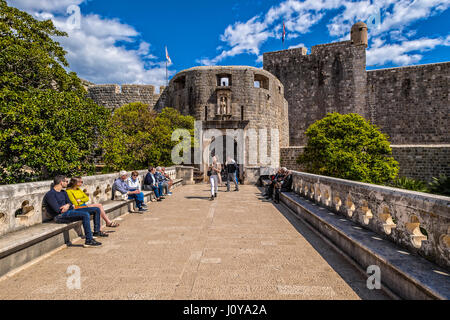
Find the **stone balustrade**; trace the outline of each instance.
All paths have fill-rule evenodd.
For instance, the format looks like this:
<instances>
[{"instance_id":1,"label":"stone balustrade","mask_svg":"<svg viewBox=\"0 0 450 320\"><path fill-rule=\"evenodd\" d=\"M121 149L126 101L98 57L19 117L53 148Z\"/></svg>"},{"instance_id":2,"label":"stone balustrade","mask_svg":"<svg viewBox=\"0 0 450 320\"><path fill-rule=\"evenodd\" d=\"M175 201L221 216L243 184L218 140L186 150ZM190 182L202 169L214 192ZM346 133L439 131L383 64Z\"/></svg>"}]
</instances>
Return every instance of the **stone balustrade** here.
<instances>
[{"instance_id":1,"label":"stone balustrade","mask_svg":"<svg viewBox=\"0 0 450 320\"><path fill-rule=\"evenodd\" d=\"M52 181L37 182L0 186L0 236L16 231L40 224L50 219L43 205L43 200L44 196L50 189ZM112 188L114 180L118 177L118 173L83 177L83 189L90 198L93 203L104 202L112 198ZM166 173L174 180L183 178L188 175L189 170L193 176L193 168L172 167L166 169ZM148 170L139 171L142 183Z\"/></svg>"},{"instance_id":2,"label":"stone balustrade","mask_svg":"<svg viewBox=\"0 0 450 320\"><path fill-rule=\"evenodd\" d=\"M293 191L304 198L314 202L318 205L357 223L362 227L367 228L404 247L446 268L450 268L450 197L440 196L357 182L293 171Z\"/></svg>"},{"instance_id":3,"label":"stone balustrade","mask_svg":"<svg viewBox=\"0 0 450 320\"><path fill-rule=\"evenodd\" d=\"M183 179L183 185L192 185L195 183L194 180L194 167L178 166L175 168L176 172L176 178L179 179Z\"/></svg>"}]
</instances>

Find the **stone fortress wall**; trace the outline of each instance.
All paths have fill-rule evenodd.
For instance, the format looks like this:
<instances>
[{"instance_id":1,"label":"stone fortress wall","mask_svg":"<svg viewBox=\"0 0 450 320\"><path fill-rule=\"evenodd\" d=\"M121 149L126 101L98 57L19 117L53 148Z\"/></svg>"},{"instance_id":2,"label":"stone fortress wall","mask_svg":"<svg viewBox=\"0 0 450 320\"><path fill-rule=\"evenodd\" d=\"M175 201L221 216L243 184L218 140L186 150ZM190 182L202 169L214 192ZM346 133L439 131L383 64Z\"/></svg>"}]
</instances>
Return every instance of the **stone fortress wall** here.
<instances>
[{"instance_id":1,"label":"stone fortress wall","mask_svg":"<svg viewBox=\"0 0 450 320\"><path fill-rule=\"evenodd\" d=\"M305 131L314 122L323 118L327 112L357 113L369 120L389 136L393 149L394 158L400 163L400 175L429 181L433 177L450 173L450 127L449 62L406 67L366 71L367 27L362 23L358 23L352 29L351 41L346 41L312 47L311 54L307 55L307 50L303 48L264 53L264 68L278 77L285 87L285 97L289 104L290 134L290 148L281 150L282 166L291 167L307 142ZM295 164L296 170L300 168Z\"/></svg>"},{"instance_id":2,"label":"stone fortress wall","mask_svg":"<svg viewBox=\"0 0 450 320\"><path fill-rule=\"evenodd\" d=\"M114 110L126 104L134 102L142 102L151 106L154 106L160 98L160 94L155 94L155 87L152 85L135 85L125 84L121 86L114 84L106 84L104 85L90 85L87 87L88 93L88 97L95 101L97 104L105 106ZM160 87L160 92L163 92L164 87Z\"/></svg>"},{"instance_id":3,"label":"stone fortress wall","mask_svg":"<svg viewBox=\"0 0 450 320\"><path fill-rule=\"evenodd\" d=\"M364 45L354 46L347 41L340 43L313 47L311 55L307 55L305 47L264 54L264 69L274 74L285 85L285 97L289 104L290 134L290 146L297 146L305 145L307 141L304 133L308 127L316 121L325 117L327 113L332 112L347 113L356 112L366 117L366 100L365 92L366 84L365 59L366 51Z\"/></svg>"},{"instance_id":4,"label":"stone fortress wall","mask_svg":"<svg viewBox=\"0 0 450 320\"><path fill-rule=\"evenodd\" d=\"M294 160L307 142L304 132L314 122L321 119L329 112L358 113L376 125L390 137L394 155L401 167L400 175L418 179L429 180L442 174L450 175L450 136L449 132L450 98L449 92L450 62L366 71L367 27L362 23L357 23L352 28L351 40L328 44L313 46L309 55L305 47L264 53L264 70L250 67L198 67L182 71L173 78L168 88L161 87L160 95L154 94L154 86L122 85L122 91L118 85L95 85L88 88L89 96L98 103L113 108L135 101L143 101L158 110L165 106L175 107L182 113L194 116L197 120L210 121L218 120L215 109L219 103L217 94L229 95L231 116L228 120L249 120L248 128L267 127L280 127L281 165L298 169ZM220 76L229 77L230 83L221 89ZM254 80L260 80L261 88L254 88Z\"/></svg>"},{"instance_id":5,"label":"stone fortress wall","mask_svg":"<svg viewBox=\"0 0 450 320\"><path fill-rule=\"evenodd\" d=\"M178 73L171 81L161 97L167 106L173 107L185 115L193 115L197 121L203 121L204 129L218 129L225 133L225 129L255 129L258 134L258 129L278 129L279 135L279 147L285 147L289 146L288 117L288 105L284 97L284 87L279 80L267 71L253 67L241 66L225 67L196 67ZM245 163L248 163L249 146L246 141L244 151ZM272 152L268 145L268 156ZM159 109L163 106L159 104L155 108ZM279 155L276 160L279 165ZM259 161L253 165L259 165ZM270 131L268 135L270 142Z\"/></svg>"},{"instance_id":6,"label":"stone fortress wall","mask_svg":"<svg viewBox=\"0 0 450 320\"><path fill-rule=\"evenodd\" d=\"M381 128L383 132L389 135L392 143L396 145L415 144L450 144L450 97L449 93L450 75L450 62L432 64L406 67L367 71L367 111L370 120Z\"/></svg>"}]
</instances>

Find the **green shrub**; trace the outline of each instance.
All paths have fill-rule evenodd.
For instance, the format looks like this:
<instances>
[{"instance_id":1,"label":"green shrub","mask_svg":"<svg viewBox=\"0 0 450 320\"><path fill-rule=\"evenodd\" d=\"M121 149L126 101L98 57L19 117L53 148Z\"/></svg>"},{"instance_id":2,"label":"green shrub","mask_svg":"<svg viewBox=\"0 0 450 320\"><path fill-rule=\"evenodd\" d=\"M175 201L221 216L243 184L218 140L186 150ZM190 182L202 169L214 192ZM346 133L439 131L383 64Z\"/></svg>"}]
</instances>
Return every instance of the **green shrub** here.
<instances>
[{"instance_id":1,"label":"green shrub","mask_svg":"<svg viewBox=\"0 0 450 320\"><path fill-rule=\"evenodd\" d=\"M442 174L439 178L433 177L433 181L429 183L429 188L431 193L438 194L448 196L450 196L450 177L446 177L446 176Z\"/></svg>"},{"instance_id":2,"label":"green shrub","mask_svg":"<svg viewBox=\"0 0 450 320\"><path fill-rule=\"evenodd\" d=\"M68 73L64 68L69 66L65 58L66 53L59 43L52 39L58 36L66 36L66 34L57 30L51 21L38 21L30 15L15 8L8 6L4 0L0 0L0 184L10 184L47 179L57 174L78 175L94 172L94 167L90 157L94 152L102 131L110 114L108 110L95 104L92 100L86 98L86 92L80 80L75 73Z\"/></svg>"},{"instance_id":3,"label":"green shrub","mask_svg":"<svg viewBox=\"0 0 450 320\"><path fill-rule=\"evenodd\" d=\"M175 129L188 129L193 137L194 133L194 118L190 116L182 116L177 110L170 108L165 108L159 115L147 105L140 102L128 104L116 110L108 123L106 133L103 141L104 155L104 159L106 166L105 170L110 171L143 169L150 165L169 166L173 164L171 160L171 154L172 150L178 142L171 141L172 134Z\"/></svg>"},{"instance_id":4,"label":"green shrub","mask_svg":"<svg viewBox=\"0 0 450 320\"><path fill-rule=\"evenodd\" d=\"M426 193L430 192L430 191L427 186L426 182L420 180L416 180L411 178L404 177L400 177L396 179L390 184L390 186L402 189L421 192L426 192Z\"/></svg>"},{"instance_id":5,"label":"green shrub","mask_svg":"<svg viewBox=\"0 0 450 320\"><path fill-rule=\"evenodd\" d=\"M387 135L380 132L379 128L371 124L358 114L350 114L342 115L338 113L332 113L310 126L306 132L308 142L304 152L298 157L297 162L305 167L306 171L316 174L369 183L382 183L395 179L398 173L398 162L394 160Z\"/></svg>"}]
</instances>

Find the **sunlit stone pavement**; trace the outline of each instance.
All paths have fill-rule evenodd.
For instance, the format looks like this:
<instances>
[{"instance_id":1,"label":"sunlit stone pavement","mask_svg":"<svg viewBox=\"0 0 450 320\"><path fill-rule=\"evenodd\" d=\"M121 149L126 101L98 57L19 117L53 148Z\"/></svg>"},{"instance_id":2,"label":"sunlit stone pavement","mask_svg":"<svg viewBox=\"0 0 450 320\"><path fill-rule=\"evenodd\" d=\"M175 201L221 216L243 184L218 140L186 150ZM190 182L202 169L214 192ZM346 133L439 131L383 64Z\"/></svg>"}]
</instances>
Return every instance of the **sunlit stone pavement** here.
<instances>
[{"instance_id":1,"label":"sunlit stone pavement","mask_svg":"<svg viewBox=\"0 0 450 320\"><path fill-rule=\"evenodd\" d=\"M130 214L120 218L121 227L111 230L109 238L101 239L103 247L86 249L80 246L83 240L77 242L71 247L60 250L13 275L0 280L0 299L140 299L347 299L389 299L381 291L366 289L366 280L358 271L292 215L283 205L276 205L263 199L258 188L251 186L241 186L241 192L224 192L227 188L221 187L217 201L209 201L209 185L184 186L176 189L173 195L162 202L149 204L149 212L142 215ZM67 271L79 270L81 278L79 289L73 274Z\"/></svg>"}]
</instances>

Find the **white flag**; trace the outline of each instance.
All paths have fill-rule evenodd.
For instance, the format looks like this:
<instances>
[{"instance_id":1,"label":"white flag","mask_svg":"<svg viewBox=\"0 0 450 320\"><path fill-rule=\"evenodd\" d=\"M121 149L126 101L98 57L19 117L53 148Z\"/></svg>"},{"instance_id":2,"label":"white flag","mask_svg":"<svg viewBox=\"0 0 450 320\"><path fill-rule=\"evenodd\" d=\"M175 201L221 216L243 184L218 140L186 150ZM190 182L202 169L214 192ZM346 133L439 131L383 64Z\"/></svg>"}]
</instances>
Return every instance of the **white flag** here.
<instances>
[{"instance_id":1,"label":"white flag","mask_svg":"<svg viewBox=\"0 0 450 320\"><path fill-rule=\"evenodd\" d=\"M166 55L166 59L168 63L168 64L172 64L172 62L168 53L167 46L165 47Z\"/></svg>"}]
</instances>

